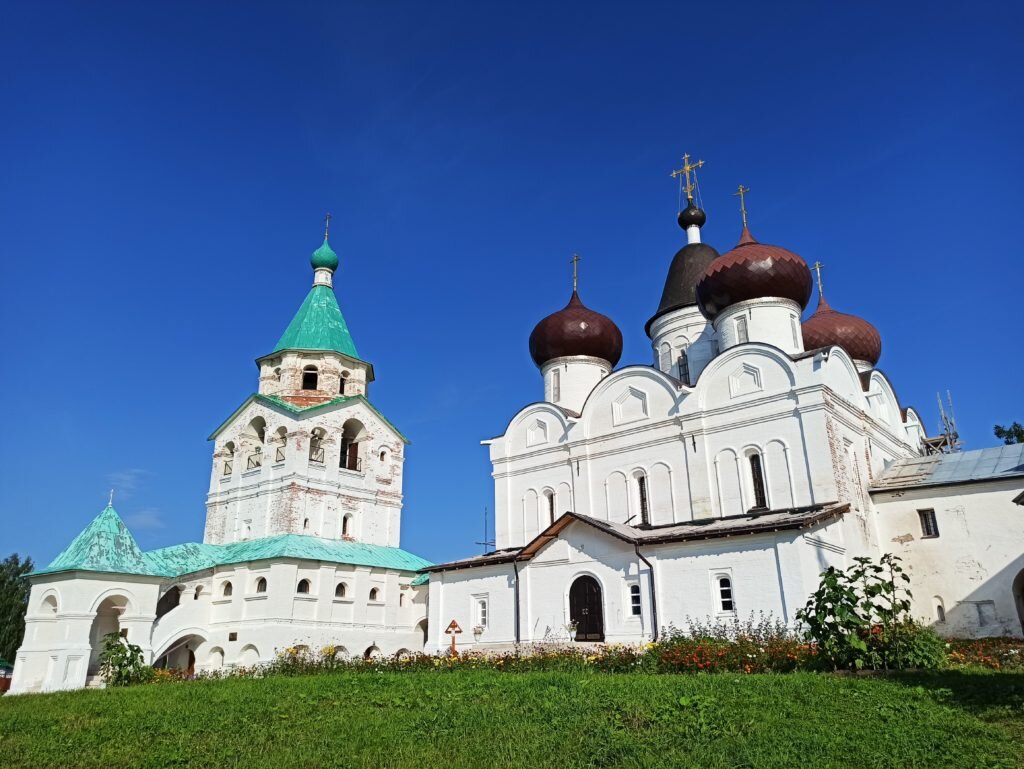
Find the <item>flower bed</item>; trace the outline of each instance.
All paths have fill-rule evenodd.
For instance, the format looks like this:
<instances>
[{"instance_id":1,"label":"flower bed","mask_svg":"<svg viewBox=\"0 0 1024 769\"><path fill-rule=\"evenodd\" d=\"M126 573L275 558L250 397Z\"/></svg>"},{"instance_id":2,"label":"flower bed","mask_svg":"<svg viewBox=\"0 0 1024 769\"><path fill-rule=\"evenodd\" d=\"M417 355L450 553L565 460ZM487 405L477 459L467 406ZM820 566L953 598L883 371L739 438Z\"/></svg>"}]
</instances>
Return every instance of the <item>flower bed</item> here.
<instances>
[{"instance_id":1,"label":"flower bed","mask_svg":"<svg viewBox=\"0 0 1024 769\"><path fill-rule=\"evenodd\" d=\"M1004 637L966 640L952 639L947 644L949 661L952 666L959 668L981 668L1019 671L1024 670L1024 640Z\"/></svg>"}]
</instances>

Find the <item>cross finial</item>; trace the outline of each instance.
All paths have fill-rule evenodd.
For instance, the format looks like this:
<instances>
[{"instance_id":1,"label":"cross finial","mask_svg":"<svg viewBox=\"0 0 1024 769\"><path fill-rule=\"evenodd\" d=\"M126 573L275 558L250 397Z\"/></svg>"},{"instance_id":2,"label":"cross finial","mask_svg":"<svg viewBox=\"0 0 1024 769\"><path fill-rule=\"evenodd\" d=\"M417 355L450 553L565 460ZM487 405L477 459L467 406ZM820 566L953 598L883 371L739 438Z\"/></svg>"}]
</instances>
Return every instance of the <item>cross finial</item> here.
<instances>
[{"instance_id":1,"label":"cross finial","mask_svg":"<svg viewBox=\"0 0 1024 769\"><path fill-rule=\"evenodd\" d=\"M332 217L331 213L325 213L325 241L327 240L329 232L329 224Z\"/></svg>"},{"instance_id":2,"label":"cross finial","mask_svg":"<svg viewBox=\"0 0 1024 769\"><path fill-rule=\"evenodd\" d=\"M745 194L750 191L750 187L744 187L741 183L738 187L738 191L732 194L739 196L741 207L742 223L745 228L747 225L747 212L745 206Z\"/></svg>"},{"instance_id":3,"label":"cross finial","mask_svg":"<svg viewBox=\"0 0 1024 769\"><path fill-rule=\"evenodd\" d=\"M114 494L114 489L111 489L109 493L108 506L108 507L112 507L113 500Z\"/></svg>"},{"instance_id":4,"label":"cross finial","mask_svg":"<svg viewBox=\"0 0 1024 769\"><path fill-rule=\"evenodd\" d=\"M684 166L671 172L671 178L677 178L684 175L685 179L685 190L688 202L693 200L693 192L695 185L691 182L691 178L690 174L703 166L705 161L699 160L695 163L689 163L690 157L687 153L682 156Z\"/></svg>"},{"instance_id":5,"label":"cross finial","mask_svg":"<svg viewBox=\"0 0 1024 769\"><path fill-rule=\"evenodd\" d=\"M824 301L823 286L821 271L824 266L820 261L816 261L812 266L817 275L817 279L819 295L819 301Z\"/></svg>"},{"instance_id":6,"label":"cross finial","mask_svg":"<svg viewBox=\"0 0 1024 769\"><path fill-rule=\"evenodd\" d=\"M571 260L570 260L573 266L573 291L576 292L578 285L578 264L582 257L581 258L578 254L574 254Z\"/></svg>"}]
</instances>

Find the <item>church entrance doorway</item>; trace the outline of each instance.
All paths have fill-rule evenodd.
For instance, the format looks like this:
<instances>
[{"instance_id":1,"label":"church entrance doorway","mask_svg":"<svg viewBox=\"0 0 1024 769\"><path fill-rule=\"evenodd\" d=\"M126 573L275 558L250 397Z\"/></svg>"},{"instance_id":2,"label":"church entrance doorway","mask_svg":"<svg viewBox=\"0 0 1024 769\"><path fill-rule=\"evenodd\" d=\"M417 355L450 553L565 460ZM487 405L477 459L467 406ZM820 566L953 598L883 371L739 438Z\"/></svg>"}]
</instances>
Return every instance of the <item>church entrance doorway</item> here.
<instances>
[{"instance_id":1,"label":"church entrance doorway","mask_svg":"<svg viewBox=\"0 0 1024 769\"><path fill-rule=\"evenodd\" d=\"M1023 633L1024 631L1024 570L1021 570L1015 578L1012 584L1012 589L1015 605Z\"/></svg>"},{"instance_id":2,"label":"church entrance doorway","mask_svg":"<svg viewBox=\"0 0 1024 769\"><path fill-rule=\"evenodd\" d=\"M570 619L576 626L575 641L599 642L604 640L602 598L600 585L593 577L585 575L577 578L571 586L569 596Z\"/></svg>"}]
</instances>

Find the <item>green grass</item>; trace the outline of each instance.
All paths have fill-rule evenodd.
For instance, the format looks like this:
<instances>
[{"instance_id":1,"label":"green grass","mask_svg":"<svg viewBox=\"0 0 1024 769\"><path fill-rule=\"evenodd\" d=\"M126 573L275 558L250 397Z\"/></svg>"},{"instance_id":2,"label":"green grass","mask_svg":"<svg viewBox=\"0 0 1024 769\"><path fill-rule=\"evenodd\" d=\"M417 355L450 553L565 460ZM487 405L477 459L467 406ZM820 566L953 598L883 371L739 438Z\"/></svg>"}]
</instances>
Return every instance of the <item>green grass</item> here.
<instances>
[{"instance_id":1,"label":"green grass","mask_svg":"<svg viewBox=\"0 0 1024 769\"><path fill-rule=\"evenodd\" d=\"M968 769L1024 766L1024 674L952 672L880 678L840 677L816 674L691 676L582 673L501 673L485 670L452 672L342 673L259 680L230 680L0 698L0 765L11 768L234 767L283 769L287 767L476 767L558 767L787 767L915 767Z\"/></svg>"}]
</instances>

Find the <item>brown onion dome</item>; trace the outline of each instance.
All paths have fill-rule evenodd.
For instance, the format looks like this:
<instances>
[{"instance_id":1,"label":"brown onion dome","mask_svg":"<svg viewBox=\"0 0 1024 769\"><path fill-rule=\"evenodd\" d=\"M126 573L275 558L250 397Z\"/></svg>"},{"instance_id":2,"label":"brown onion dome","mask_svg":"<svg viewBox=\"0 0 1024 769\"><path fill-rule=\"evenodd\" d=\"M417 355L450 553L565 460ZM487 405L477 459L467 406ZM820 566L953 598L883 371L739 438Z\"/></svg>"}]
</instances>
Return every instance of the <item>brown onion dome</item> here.
<instances>
[{"instance_id":1,"label":"brown onion dome","mask_svg":"<svg viewBox=\"0 0 1024 769\"><path fill-rule=\"evenodd\" d=\"M697 303L703 314L712 320L729 306L748 300L772 297L793 300L803 309L807 306L812 290L812 278L807 263L798 255L781 247L759 243L751 235L745 225L736 247L722 255L710 264L696 285Z\"/></svg>"},{"instance_id":2,"label":"brown onion dome","mask_svg":"<svg viewBox=\"0 0 1024 769\"><path fill-rule=\"evenodd\" d=\"M621 331L611 319L586 307L581 301L578 292L574 291L566 307L544 318L536 326L529 337L529 351L538 368L554 358L573 356L587 356L606 360L613 368L621 357L623 342Z\"/></svg>"},{"instance_id":3,"label":"brown onion dome","mask_svg":"<svg viewBox=\"0 0 1024 769\"><path fill-rule=\"evenodd\" d=\"M877 329L869 322L856 316L836 311L829 306L821 296L815 313L801 325L805 349L809 350L836 345L842 348L855 360L864 361L874 367L880 358L882 349L881 337Z\"/></svg>"}]
</instances>

